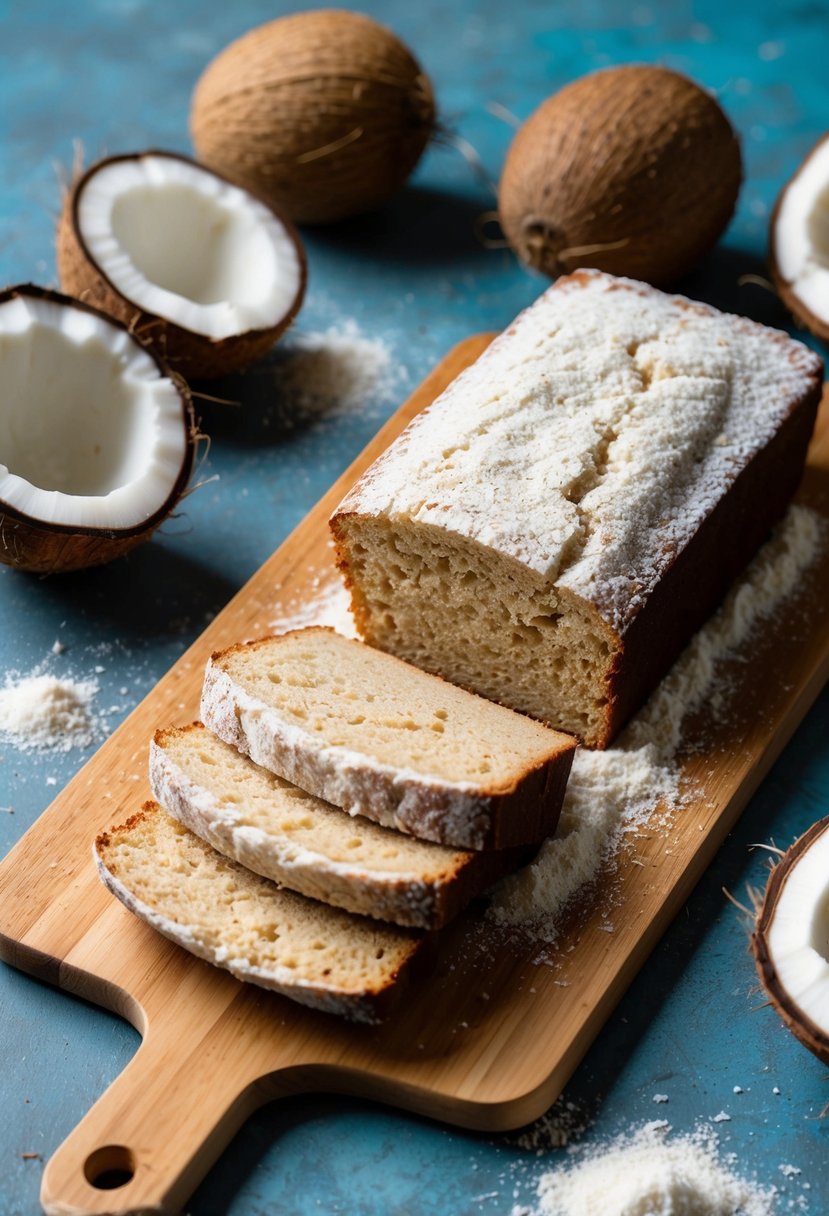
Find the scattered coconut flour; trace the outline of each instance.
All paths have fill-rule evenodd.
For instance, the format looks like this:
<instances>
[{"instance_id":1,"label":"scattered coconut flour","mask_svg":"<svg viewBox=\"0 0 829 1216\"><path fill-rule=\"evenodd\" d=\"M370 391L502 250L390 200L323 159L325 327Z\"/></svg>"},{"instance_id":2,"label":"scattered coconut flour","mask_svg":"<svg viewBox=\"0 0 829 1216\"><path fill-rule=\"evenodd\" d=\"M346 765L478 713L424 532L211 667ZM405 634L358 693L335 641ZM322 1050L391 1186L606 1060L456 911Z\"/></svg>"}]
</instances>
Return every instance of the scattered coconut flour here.
<instances>
[{"instance_id":1,"label":"scattered coconut flour","mask_svg":"<svg viewBox=\"0 0 829 1216\"><path fill-rule=\"evenodd\" d=\"M538 1182L539 1204L532 1216L738 1216L772 1216L777 1210L778 1188L761 1186L738 1175L720 1158L718 1140L712 1130L701 1126L689 1134L672 1137L666 1122L659 1119L605 1145L591 1146L576 1162L545 1173Z\"/></svg>"},{"instance_id":2,"label":"scattered coconut flour","mask_svg":"<svg viewBox=\"0 0 829 1216\"><path fill-rule=\"evenodd\" d=\"M7 675L5 685L0 691L0 736L22 751L63 751L90 746L96 739L99 728L91 707L99 686L95 680L75 680L36 672L26 676Z\"/></svg>"},{"instance_id":3,"label":"scattered coconut flour","mask_svg":"<svg viewBox=\"0 0 829 1216\"><path fill-rule=\"evenodd\" d=\"M322 583L317 578L312 597L305 602L287 605L269 624L274 633L282 633L314 625L321 625L331 627L344 636L356 638L358 634L350 606L350 597L342 581Z\"/></svg>"},{"instance_id":4,"label":"scattered coconut flour","mask_svg":"<svg viewBox=\"0 0 829 1216\"><path fill-rule=\"evenodd\" d=\"M361 411L375 403L392 401L407 378L406 370L394 359L391 348L380 338L365 337L354 319L347 319L320 332L294 333L282 350L279 360L269 367L269 374L276 374L275 391L295 412L333 416Z\"/></svg>"},{"instance_id":5,"label":"scattered coconut flour","mask_svg":"<svg viewBox=\"0 0 829 1216\"><path fill-rule=\"evenodd\" d=\"M816 512L794 505L710 621L700 630L658 688L613 746L603 752L580 749L576 754L557 833L545 843L533 863L502 881L496 890L488 913L499 924L529 927L540 941L555 942L562 913L577 893L585 891L605 867L612 866L625 837L635 835L658 812L663 823L669 822L673 811L689 799L689 791L681 789L676 755L682 742L682 722L690 713L724 696L717 684L717 665L748 640L753 630L799 585L803 574L826 541L826 523Z\"/></svg>"}]
</instances>

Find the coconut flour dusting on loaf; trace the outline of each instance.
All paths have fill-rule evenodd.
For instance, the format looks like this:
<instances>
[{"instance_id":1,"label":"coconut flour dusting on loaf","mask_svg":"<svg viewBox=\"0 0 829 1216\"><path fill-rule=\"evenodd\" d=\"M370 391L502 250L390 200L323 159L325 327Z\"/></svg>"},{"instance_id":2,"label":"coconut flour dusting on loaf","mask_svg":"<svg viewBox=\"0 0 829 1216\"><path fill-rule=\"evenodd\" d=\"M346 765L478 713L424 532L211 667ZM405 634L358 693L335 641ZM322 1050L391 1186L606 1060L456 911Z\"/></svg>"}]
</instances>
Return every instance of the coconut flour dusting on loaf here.
<instances>
[{"instance_id":1,"label":"coconut flour dusting on loaf","mask_svg":"<svg viewBox=\"0 0 829 1216\"><path fill-rule=\"evenodd\" d=\"M602 752L581 749L576 753L557 834L545 843L532 865L503 881L496 893L489 913L501 924L530 926L540 940L553 941L558 936L561 913L577 894L585 890L605 865L611 864L621 844L657 814L666 821L690 794L682 789L676 757L683 743L683 720L706 703L715 710L722 691L716 665L750 640L752 632L796 590L809 566L826 543L826 521L805 507L793 506L776 532L731 591L719 611L698 634L615 745Z\"/></svg>"},{"instance_id":2,"label":"coconut flour dusting on loaf","mask_svg":"<svg viewBox=\"0 0 829 1216\"><path fill-rule=\"evenodd\" d=\"M342 507L430 524L482 543L596 604L611 626L622 629L749 460L769 441L796 401L811 391L819 361L811 351L780 333L696 303L644 289L641 284L584 271L545 293L412 425L387 456L376 463Z\"/></svg>"}]
</instances>

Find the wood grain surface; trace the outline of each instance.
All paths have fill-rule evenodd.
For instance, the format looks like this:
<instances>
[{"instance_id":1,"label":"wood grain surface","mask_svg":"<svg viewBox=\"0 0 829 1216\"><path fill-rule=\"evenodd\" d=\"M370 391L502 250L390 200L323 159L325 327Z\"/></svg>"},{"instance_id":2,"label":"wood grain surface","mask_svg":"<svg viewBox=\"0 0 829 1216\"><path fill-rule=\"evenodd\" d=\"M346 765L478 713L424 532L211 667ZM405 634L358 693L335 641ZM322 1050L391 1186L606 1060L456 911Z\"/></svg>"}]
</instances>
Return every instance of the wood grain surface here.
<instances>
[{"instance_id":1,"label":"wood grain surface","mask_svg":"<svg viewBox=\"0 0 829 1216\"><path fill-rule=\"evenodd\" d=\"M487 345L486 334L457 346L396 414L325 497L62 792L0 866L0 952L5 961L123 1014L144 1036L136 1056L47 1163L41 1198L50 1214L177 1212L246 1117L261 1103L283 1095L320 1090L365 1096L466 1127L497 1131L517 1127L537 1117L553 1102L633 976L689 893L742 809L829 676L829 550L825 551L802 589L752 645L751 661L734 664L732 709L718 734L690 726L691 753L682 768L700 793L672 822L637 839L637 865L624 857L590 901L574 911L557 945L558 958L539 963L537 943L506 942L473 909L445 934L434 972L414 989L401 1011L379 1029L350 1025L249 986L196 960L131 916L98 883L90 850L96 832L122 821L147 797L147 743L155 727L190 722L197 712L203 665L211 650L264 633L335 580L326 520L348 487L413 416ZM799 499L829 516L829 403L825 398ZM614 932L608 933L603 912L612 900Z\"/></svg>"}]
</instances>

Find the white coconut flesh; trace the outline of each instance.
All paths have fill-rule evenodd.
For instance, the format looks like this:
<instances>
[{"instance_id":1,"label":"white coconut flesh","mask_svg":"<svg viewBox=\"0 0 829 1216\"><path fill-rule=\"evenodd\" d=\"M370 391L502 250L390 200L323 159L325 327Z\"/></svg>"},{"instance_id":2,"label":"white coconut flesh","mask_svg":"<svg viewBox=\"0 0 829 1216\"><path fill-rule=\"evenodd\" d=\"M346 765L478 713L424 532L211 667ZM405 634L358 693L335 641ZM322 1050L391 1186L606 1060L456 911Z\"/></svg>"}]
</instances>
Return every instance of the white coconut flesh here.
<instances>
[{"instance_id":1,"label":"white coconut flesh","mask_svg":"<svg viewBox=\"0 0 829 1216\"><path fill-rule=\"evenodd\" d=\"M249 194L196 165L173 157L147 155L106 162L87 179L77 204L77 227L88 254L119 294L145 312L169 320L187 330L216 341L278 325L295 303L303 273L294 239L273 212Z\"/></svg>"},{"instance_id":2,"label":"white coconut flesh","mask_svg":"<svg viewBox=\"0 0 829 1216\"><path fill-rule=\"evenodd\" d=\"M141 525L164 506L180 478L188 448L188 436L180 392L152 358L127 331L94 314L48 300L20 296L0 304L0 501L26 516L42 523L87 529L127 530Z\"/></svg>"},{"instance_id":3,"label":"white coconut flesh","mask_svg":"<svg viewBox=\"0 0 829 1216\"><path fill-rule=\"evenodd\" d=\"M779 274L789 284L800 301L818 318L829 319L829 140L822 143L807 160L789 184L782 198L775 224L775 257Z\"/></svg>"},{"instance_id":4,"label":"white coconut flesh","mask_svg":"<svg viewBox=\"0 0 829 1216\"><path fill-rule=\"evenodd\" d=\"M765 933L767 952L776 972L779 984L802 1012L829 1037L829 828L821 833L793 862L779 892L771 921Z\"/></svg>"}]
</instances>

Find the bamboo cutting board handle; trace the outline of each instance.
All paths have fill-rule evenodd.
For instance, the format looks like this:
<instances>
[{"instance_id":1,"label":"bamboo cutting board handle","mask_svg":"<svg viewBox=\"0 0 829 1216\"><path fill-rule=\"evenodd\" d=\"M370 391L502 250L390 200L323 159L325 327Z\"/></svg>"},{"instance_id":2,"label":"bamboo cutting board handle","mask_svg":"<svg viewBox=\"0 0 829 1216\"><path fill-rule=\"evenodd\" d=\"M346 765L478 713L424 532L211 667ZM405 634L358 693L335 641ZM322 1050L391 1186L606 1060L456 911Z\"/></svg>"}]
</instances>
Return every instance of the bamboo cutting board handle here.
<instances>
[{"instance_id":1,"label":"bamboo cutting board handle","mask_svg":"<svg viewBox=\"0 0 829 1216\"><path fill-rule=\"evenodd\" d=\"M262 1079L261 1060L249 1039L250 1052L240 1053L237 1018L229 1016L211 1027L208 1037L196 1036L195 1045L188 1049L188 1028L172 1024L156 1035L151 1029L132 1060L47 1162L42 1181L41 1202L48 1216L170 1216L183 1208L193 1191L248 1116L265 1101L299 1088L288 1079L287 1068L297 1060L286 1060L286 1073L272 1072Z\"/></svg>"}]
</instances>

